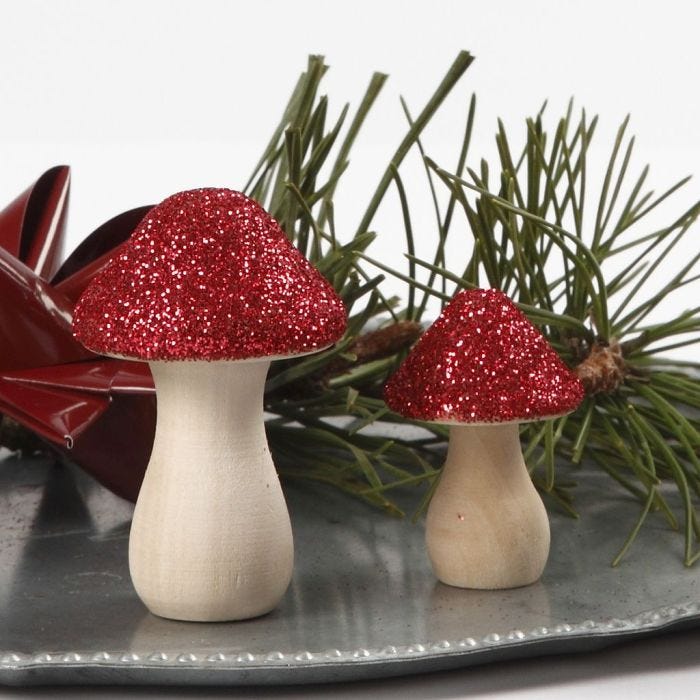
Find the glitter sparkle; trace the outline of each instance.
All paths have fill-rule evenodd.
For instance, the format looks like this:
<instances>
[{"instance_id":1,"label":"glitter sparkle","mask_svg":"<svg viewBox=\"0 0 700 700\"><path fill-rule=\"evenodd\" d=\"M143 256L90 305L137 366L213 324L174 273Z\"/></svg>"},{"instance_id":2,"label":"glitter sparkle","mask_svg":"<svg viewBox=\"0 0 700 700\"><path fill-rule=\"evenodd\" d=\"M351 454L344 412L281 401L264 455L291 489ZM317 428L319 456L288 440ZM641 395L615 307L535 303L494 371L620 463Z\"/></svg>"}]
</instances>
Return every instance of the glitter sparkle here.
<instances>
[{"instance_id":1,"label":"glitter sparkle","mask_svg":"<svg viewBox=\"0 0 700 700\"><path fill-rule=\"evenodd\" d=\"M73 324L76 337L92 351L147 360L212 360L291 356L327 346L338 340L345 330L346 314L342 301L321 274L296 250L277 223L255 201L233 190L208 188L177 193L146 214L121 253L91 282L76 306Z\"/></svg>"},{"instance_id":2,"label":"glitter sparkle","mask_svg":"<svg viewBox=\"0 0 700 700\"><path fill-rule=\"evenodd\" d=\"M576 408L583 398L584 392L580 381L566 366L546 340L506 295L499 291L475 289L459 293L422 337L396 373L390 379L385 388L385 399L391 409L409 418L451 423L489 423L528 420L565 414Z\"/></svg>"}]
</instances>

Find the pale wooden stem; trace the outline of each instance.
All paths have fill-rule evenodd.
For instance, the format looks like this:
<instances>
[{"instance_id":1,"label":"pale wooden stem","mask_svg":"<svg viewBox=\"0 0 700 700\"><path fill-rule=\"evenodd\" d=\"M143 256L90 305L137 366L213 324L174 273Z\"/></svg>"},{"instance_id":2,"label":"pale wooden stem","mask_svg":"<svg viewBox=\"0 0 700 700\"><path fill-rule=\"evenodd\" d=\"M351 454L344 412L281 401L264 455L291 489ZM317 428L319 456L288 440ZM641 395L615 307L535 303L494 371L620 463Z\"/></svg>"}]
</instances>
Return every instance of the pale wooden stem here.
<instances>
[{"instance_id":1,"label":"pale wooden stem","mask_svg":"<svg viewBox=\"0 0 700 700\"><path fill-rule=\"evenodd\" d=\"M529 476L522 456L517 423L483 426L451 426L448 452L440 482L429 507L426 525L426 544L435 574L443 583L466 588L489 589L508 588L530 584L541 576L548 556L550 540L549 524L545 508Z\"/></svg>"},{"instance_id":2,"label":"pale wooden stem","mask_svg":"<svg viewBox=\"0 0 700 700\"><path fill-rule=\"evenodd\" d=\"M151 362L157 397L157 426L152 453L133 517L129 550L130 571L136 591L152 613L169 618L204 621L244 619L267 613L278 603L289 585L293 563L293 540L287 508L267 444L263 420L263 389L269 362Z\"/></svg>"}]
</instances>

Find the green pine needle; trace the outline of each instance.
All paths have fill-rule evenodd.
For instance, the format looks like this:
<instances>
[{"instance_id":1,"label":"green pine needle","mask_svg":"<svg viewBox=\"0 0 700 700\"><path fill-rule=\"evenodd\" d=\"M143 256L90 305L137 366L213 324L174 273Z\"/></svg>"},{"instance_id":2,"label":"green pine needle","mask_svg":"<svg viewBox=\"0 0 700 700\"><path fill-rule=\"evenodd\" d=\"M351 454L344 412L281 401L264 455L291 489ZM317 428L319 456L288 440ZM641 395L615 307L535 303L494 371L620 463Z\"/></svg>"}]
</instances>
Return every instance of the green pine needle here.
<instances>
[{"instance_id":1,"label":"green pine needle","mask_svg":"<svg viewBox=\"0 0 700 700\"><path fill-rule=\"evenodd\" d=\"M415 513L422 512L437 482L447 432L444 427L409 421L388 411L381 398L382 387L415 340L432 297L444 305L458 289L489 285L509 294L582 378L601 359L617 368L617 378L588 385L588 396L576 413L556 421L522 426L523 447L533 479L552 505L576 516L567 474L581 462L598 466L640 502L640 512L613 563L619 564L648 518L658 513L684 534L686 566L698 560L700 481L700 387L697 363L676 361L659 353L699 341L700 306L651 325L647 319L658 303L699 278L694 272L700 250L655 293L647 293L648 279L679 244L692 244L690 229L700 213L700 201L662 228L649 230L647 217L688 182L686 177L657 196L645 189L648 167L634 178L630 174L635 139L627 136L628 116L615 135L599 194L590 189L588 154L598 121L582 112L574 119L573 101L550 134L544 124L544 108L525 121L524 144L515 150L515 139L499 120L496 134L497 162L473 161L469 145L475 125L476 98L469 99L464 128L455 136L455 173L429 159L422 132L473 60L462 51L416 118L402 99L408 127L353 233L336 230L334 195L342 184L353 146L387 77L375 73L354 115L346 105L332 121L329 99L317 95L327 67L322 57L313 56L294 89L281 120L250 179L247 190L282 222L288 235L331 281L349 309L348 333L335 348L315 356L273 365L266 391L269 439L284 476L325 481L394 515L403 514L405 489L415 490ZM401 163L413 147L420 153L435 214L435 253L426 261L415 255L410 201L401 174ZM407 273L375 260L368 251L377 234L369 229L386 196L398 198L405 235ZM375 275L375 268L406 283L405 307L384 293L384 275ZM458 236L466 253L455 270L445 268L446 240ZM674 483L683 503L678 513L668 505L659 486ZM633 250L633 263L623 272L608 272L617 255ZM366 341L377 326L387 329L378 347L368 350ZM395 429L409 423L414 431Z\"/></svg>"}]
</instances>

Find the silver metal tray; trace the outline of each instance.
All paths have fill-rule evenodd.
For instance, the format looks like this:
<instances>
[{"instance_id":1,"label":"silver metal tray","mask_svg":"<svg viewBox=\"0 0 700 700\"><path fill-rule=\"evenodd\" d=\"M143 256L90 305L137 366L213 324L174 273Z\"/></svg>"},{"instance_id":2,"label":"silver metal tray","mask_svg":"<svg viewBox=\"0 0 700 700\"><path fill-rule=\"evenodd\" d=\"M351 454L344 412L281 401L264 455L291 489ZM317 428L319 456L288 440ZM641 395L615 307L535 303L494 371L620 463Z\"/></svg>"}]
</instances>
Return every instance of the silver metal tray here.
<instances>
[{"instance_id":1,"label":"silver metal tray","mask_svg":"<svg viewBox=\"0 0 700 700\"><path fill-rule=\"evenodd\" d=\"M131 589L127 567L127 542L131 507L73 469L51 464L48 460L0 459L0 684L176 684L227 685L323 682L381 677L461 667L504 659L593 650L623 639L700 622L700 569L684 569L681 558L682 538L666 530L661 518L649 522L632 552L617 570L608 565L639 507L623 493L616 493L604 475L580 473L577 501L584 516L578 521L552 514L552 554L543 579L533 586L499 593L454 589L435 582L424 554L421 527L386 517L327 488L290 485L287 491L295 532L297 560L293 582L279 609L264 618L238 623L201 624L167 621L148 614Z\"/></svg>"}]
</instances>

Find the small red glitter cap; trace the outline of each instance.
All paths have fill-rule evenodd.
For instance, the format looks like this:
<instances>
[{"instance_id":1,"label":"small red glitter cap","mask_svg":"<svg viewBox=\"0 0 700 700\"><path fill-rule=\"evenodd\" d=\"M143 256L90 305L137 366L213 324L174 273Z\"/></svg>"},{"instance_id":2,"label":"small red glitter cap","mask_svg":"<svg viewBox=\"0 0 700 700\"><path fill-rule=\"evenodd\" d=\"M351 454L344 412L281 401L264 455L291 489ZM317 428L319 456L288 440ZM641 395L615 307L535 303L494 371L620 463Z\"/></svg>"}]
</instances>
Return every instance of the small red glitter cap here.
<instances>
[{"instance_id":1,"label":"small red glitter cap","mask_svg":"<svg viewBox=\"0 0 700 700\"><path fill-rule=\"evenodd\" d=\"M574 410L583 399L584 389L577 377L562 361L546 340L506 295L498 290L473 289L460 292L424 334L401 366L384 387L386 403L394 411L410 418L447 423L501 423L554 417Z\"/></svg>"},{"instance_id":2,"label":"small red glitter cap","mask_svg":"<svg viewBox=\"0 0 700 700\"><path fill-rule=\"evenodd\" d=\"M257 203L241 193L226 189L207 188L176 193L151 210L143 219L123 249L84 291L74 311L73 328L77 339L94 352L146 360L229 360L293 356L326 347L341 338L346 326L346 313L343 303L329 283L290 242L276 221Z\"/></svg>"}]
</instances>

